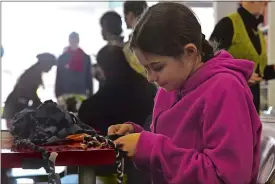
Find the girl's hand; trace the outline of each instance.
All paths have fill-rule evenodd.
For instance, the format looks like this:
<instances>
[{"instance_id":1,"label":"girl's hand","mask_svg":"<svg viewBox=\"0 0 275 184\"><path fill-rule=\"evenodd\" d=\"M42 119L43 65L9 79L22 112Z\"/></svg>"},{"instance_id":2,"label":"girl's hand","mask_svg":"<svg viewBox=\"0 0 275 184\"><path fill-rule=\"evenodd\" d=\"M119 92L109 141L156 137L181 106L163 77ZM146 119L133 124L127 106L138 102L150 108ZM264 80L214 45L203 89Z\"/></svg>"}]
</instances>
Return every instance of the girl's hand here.
<instances>
[{"instance_id":1,"label":"girl's hand","mask_svg":"<svg viewBox=\"0 0 275 184\"><path fill-rule=\"evenodd\" d=\"M108 128L108 135L112 135L115 134L120 135L124 135L129 134L134 132L134 129L133 125L129 124L116 124L118 125L113 125Z\"/></svg>"},{"instance_id":2,"label":"girl's hand","mask_svg":"<svg viewBox=\"0 0 275 184\"><path fill-rule=\"evenodd\" d=\"M251 86L258 83L262 81L262 77L260 77L257 73L253 73L251 77L248 82L249 85Z\"/></svg>"},{"instance_id":3,"label":"girl's hand","mask_svg":"<svg viewBox=\"0 0 275 184\"><path fill-rule=\"evenodd\" d=\"M135 156L137 144L139 140L140 134L141 133L132 133L134 134L129 134L122 137L121 137L115 141L113 142L116 144L121 148L119 149L127 153L127 156L131 158Z\"/></svg>"}]
</instances>

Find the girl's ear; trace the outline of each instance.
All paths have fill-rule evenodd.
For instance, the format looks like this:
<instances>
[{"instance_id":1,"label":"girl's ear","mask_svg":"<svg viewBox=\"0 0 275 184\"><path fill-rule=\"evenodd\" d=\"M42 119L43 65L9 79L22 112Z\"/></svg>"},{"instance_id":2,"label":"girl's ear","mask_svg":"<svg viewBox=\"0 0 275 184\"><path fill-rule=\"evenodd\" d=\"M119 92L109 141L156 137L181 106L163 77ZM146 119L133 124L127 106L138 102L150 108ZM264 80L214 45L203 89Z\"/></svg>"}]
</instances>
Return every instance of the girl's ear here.
<instances>
[{"instance_id":1,"label":"girl's ear","mask_svg":"<svg viewBox=\"0 0 275 184\"><path fill-rule=\"evenodd\" d=\"M196 46L192 43L190 43L184 46L184 54L185 52L187 56L198 55L198 50Z\"/></svg>"}]
</instances>

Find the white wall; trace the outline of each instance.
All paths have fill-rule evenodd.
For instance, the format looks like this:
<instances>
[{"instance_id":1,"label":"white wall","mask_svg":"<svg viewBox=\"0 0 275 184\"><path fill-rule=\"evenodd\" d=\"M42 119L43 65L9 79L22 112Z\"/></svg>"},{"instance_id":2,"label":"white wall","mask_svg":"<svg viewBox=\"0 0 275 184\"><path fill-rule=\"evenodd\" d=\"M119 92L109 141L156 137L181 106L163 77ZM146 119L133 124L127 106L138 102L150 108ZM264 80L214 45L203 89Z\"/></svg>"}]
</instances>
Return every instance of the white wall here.
<instances>
[{"instance_id":1,"label":"white wall","mask_svg":"<svg viewBox=\"0 0 275 184\"><path fill-rule=\"evenodd\" d=\"M213 3L214 11L215 23L216 23L221 19L231 13L236 12L237 8L238 8L237 3L237 2L221 1L216 1L214 2Z\"/></svg>"},{"instance_id":2,"label":"white wall","mask_svg":"<svg viewBox=\"0 0 275 184\"><path fill-rule=\"evenodd\" d=\"M214 17L215 10L213 7L213 3L207 0L197 1L196 1L187 0L179 2L187 6L192 9L192 10L196 15L201 25L203 35L204 33L206 37L207 40L210 37L215 25L215 15Z\"/></svg>"}]
</instances>

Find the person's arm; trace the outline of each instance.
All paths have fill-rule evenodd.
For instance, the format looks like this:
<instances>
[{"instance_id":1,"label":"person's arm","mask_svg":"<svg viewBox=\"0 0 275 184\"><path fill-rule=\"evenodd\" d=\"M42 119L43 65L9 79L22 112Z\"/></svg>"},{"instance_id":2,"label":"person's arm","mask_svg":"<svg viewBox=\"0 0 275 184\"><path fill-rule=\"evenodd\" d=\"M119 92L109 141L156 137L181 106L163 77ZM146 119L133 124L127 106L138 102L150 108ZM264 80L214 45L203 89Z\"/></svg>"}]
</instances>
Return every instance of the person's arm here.
<instances>
[{"instance_id":1,"label":"person's arm","mask_svg":"<svg viewBox=\"0 0 275 184\"><path fill-rule=\"evenodd\" d=\"M107 135L108 128L112 125L122 123L123 116L119 115L119 111L124 111L120 108L116 108L117 103L109 99L114 99L107 94L112 92L109 89L105 90L104 88L105 92L100 91L96 94L84 101L80 107L78 114L79 118L83 121L83 123L87 124L91 126L101 133L101 135Z\"/></svg>"},{"instance_id":2,"label":"person's arm","mask_svg":"<svg viewBox=\"0 0 275 184\"><path fill-rule=\"evenodd\" d=\"M213 41L218 43L218 47L219 49L223 49L228 50L232 43L232 40L234 32L233 28L233 24L230 18L226 17L222 19L216 24L216 25L213 32L212 33L210 37L210 41Z\"/></svg>"},{"instance_id":3,"label":"person's arm","mask_svg":"<svg viewBox=\"0 0 275 184\"><path fill-rule=\"evenodd\" d=\"M151 128L152 120L152 115L149 115L146 119L144 124L143 127L145 131L151 131L150 126Z\"/></svg>"},{"instance_id":4,"label":"person's arm","mask_svg":"<svg viewBox=\"0 0 275 184\"><path fill-rule=\"evenodd\" d=\"M32 100L33 100L33 106L36 107L37 107L42 104L41 100L38 96L37 93Z\"/></svg>"},{"instance_id":5,"label":"person's arm","mask_svg":"<svg viewBox=\"0 0 275 184\"><path fill-rule=\"evenodd\" d=\"M264 79L267 80L271 80L275 79L275 65L267 65L264 71Z\"/></svg>"},{"instance_id":6,"label":"person's arm","mask_svg":"<svg viewBox=\"0 0 275 184\"><path fill-rule=\"evenodd\" d=\"M58 59L57 63L56 67L57 66L56 74L55 89L55 94L57 99L59 96L60 96L62 88L62 84L60 76L62 71L61 70L60 64L62 59L63 59L63 55L61 55Z\"/></svg>"},{"instance_id":7,"label":"person's arm","mask_svg":"<svg viewBox=\"0 0 275 184\"><path fill-rule=\"evenodd\" d=\"M82 103L78 111L78 116L82 122L88 125L89 125L102 133L103 132L107 131L108 127L108 123L107 125L105 121L106 114L103 113L108 113L107 107L103 105L101 100L98 100L96 96L93 96L82 102Z\"/></svg>"},{"instance_id":8,"label":"person's arm","mask_svg":"<svg viewBox=\"0 0 275 184\"><path fill-rule=\"evenodd\" d=\"M93 84L92 69L91 60L90 56L87 55L87 62L85 70L86 72L85 71L86 75L85 73L86 78L85 76L86 81L86 85L88 89L87 88L88 92L88 96L92 96L93 92Z\"/></svg>"},{"instance_id":9,"label":"person's arm","mask_svg":"<svg viewBox=\"0 0 275 184\"><path fill-rule=\"evenodd\" d=\"M134 133L140 133L144 131L144 127L141 126L131 122L127 122L124 124L129 124L133 125L134 129ZM150 128L151 131L153 127L152 123L153 117L153 115L149 115L152 117L149 117L145 120L148 121L151 119ZM154 104L156 103L156 99L157 99L159 94L161 90L161 89L160 87L156 93L154 100ZM146 123L149 124L149 122Z\"/></svg>"},{"instance_id":10,"label":"person's arm","mask_svg":"<svg viewBox=\"0 0 275 184\"><path fill-rule=\"evenodd\" d=\"M152 177L156 172L159 177L161 172L163 177L160 181L165 181L165 183L190 183L203 184L207 183L216 184L224 183L229 184L242 184L251 182L251 171L253 167L258 167L256 163L252 160L259 155L254 155L253 149L257 141L253 135L255 130L252 127L252 123L259 121L258 132L259 135L261 131L260 120L256 119L256 111L253 106L252 99L248 92L244 92L244 88L237 79L227 83L227 86L220 84L219 87L224 89L222 93L218 94L214 93L207 99L203 115L203 119L202 134L205 145L204 149L200 151L195 149L181 148L174 144L173 140L163 135L146 132L142 132L139 139L136 150L136 155L134 161L137 167L141 170L150 172ZM251 117L254 117L256 120L252 122ZM190 140L181 140L185 142Z\"/></svg>"}]
</instances>

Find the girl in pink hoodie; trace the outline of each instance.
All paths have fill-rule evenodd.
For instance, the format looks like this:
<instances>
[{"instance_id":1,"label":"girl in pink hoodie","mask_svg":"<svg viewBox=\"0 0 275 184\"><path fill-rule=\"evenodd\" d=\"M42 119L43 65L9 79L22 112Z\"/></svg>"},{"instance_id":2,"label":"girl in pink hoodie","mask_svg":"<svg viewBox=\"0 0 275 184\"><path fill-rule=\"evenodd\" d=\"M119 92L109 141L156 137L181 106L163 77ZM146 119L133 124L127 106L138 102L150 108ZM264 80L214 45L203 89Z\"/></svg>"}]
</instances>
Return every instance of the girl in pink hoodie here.
<instances>
[{"instance_id":1,"label":"girl in pink hoodie","mask_svg":"<svg viewBox=\"0 0 275 184\"><path fill-rule=\"evenodd\" d=\"M128 134L116 140L116 144L120 144L122 150L128 152L128 156L132 157L137 167L142 171L149 174L154 184L256 184L259 166L260 154L261 123L257 114L247 82L253 73L253 63L249 61L233 59L231 55L225 51L215 53L201 32L201 26L192 11L182 4L167 2L163 2L150 7L141 18L134 31L131 42L131 46L140 63L146 68L148 81L158 84L160 88L155 98L155 105L153 111L153 119L151 127L152 132L148 132L133 123L127 123L113 126L109 128L108 134Z\"/></svg>"}]
</instances>

